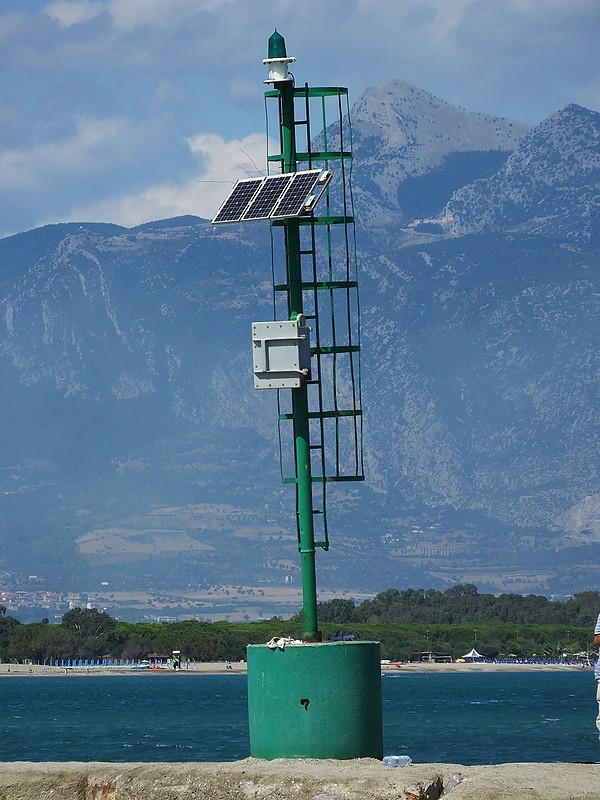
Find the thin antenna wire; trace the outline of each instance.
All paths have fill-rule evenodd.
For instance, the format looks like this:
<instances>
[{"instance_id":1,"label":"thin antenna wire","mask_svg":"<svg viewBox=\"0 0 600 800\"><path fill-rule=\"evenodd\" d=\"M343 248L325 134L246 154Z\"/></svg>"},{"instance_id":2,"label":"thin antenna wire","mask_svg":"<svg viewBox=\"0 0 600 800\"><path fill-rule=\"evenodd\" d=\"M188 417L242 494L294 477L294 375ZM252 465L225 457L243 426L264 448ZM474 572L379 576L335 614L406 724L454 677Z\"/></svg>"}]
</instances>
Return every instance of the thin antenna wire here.
<instances>
[{"instance_id":1,"label":"thin antenna wire","mask_svg":"<svg viewBox=\"0 0 600 800\"><path fill-rule=\"evenodd\" d=\"M248 170L240 164L236 162L235 166L240 169L250 178L257 177L249 170Z\"/></svg>"},{"instance_id":2,"label":"thin antenna wire","mask_svg":"<svg viewBox=\"0 0 600 800\"><path fill-rule=\"evenodd\" d=\"M266 176L266 170L261 170L258 166L254 160L246 151L241 148L240 148L242 153L251 161L255 168L257 173ZM236 166L241 166L237 164L236 164ZM239 167L242 168L243 170L243 167Z\"/></svg>"}]
</instances>

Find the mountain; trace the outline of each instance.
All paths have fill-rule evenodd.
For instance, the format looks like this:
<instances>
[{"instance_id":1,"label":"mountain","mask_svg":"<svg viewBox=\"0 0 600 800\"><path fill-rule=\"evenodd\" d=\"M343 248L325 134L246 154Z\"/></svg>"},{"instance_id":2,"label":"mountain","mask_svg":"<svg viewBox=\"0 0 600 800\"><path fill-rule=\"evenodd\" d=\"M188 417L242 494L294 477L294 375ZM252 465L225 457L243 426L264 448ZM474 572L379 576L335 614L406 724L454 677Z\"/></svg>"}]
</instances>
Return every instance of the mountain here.
<instances>
[{"instance_id":1,"label":"mountain","mask_svg":"<svg viewBox=\"0 0 600 800\"><path fill-rule=\"evenodd\" d=\"M600 144L598 130L598 114L573 104L546 119L523 139L516 150L494 175L476 181L457 190L444 209L443 222L445 228L456 234L496 231L524 233L564 242L587 243L598 238L598 201L597 188L600 177Z\"/></svg>"},{"instance_id":2,"label":"mountain","mask_svg":"<svg viewBox=\"0 0 600 800\"><path fill-rule=\"evenodd\" d=\"M390 586L444 586L471 581L486 590L567 594L593 587L600 546L600 432L598 428L599 208L600 114L571 104L534 127L453 107L402 81L387 81L368 90L353 107L354 181L361 287L366 482L329 490L331 552L318 554L319 588L351 593L380 591ZM204 588L206 613L221 613L225 593L256 595L300 583L292 489L281 484L276 397L251 389L250 324L272 316L269 228L262 224L215 227L198 217L151 222L134 229L86 222L49 226L0 240L0 365L2 426L0 436L0 583L16 586L33 573L48 587L97 594L108 583L112 604L136 591L165 597Z\"/></svg>"},{"instance_id":3,"label":"mountain","mask_svg":"<svg viewBox=\"0 0 600 800\"><path fill-rule=\"evenodd\" d=\"M473 181L495 173L505 162L519 140L529 130L525 124L485 114L465 112L404 81L391 80L374 86L359 99L352 109L352 136L357 178L354 188L356 205L361 210L361 220L366 232L381 236L384 230L388 235L397 225L437 214L454 191Z\"/></svg>"}]
</instances>

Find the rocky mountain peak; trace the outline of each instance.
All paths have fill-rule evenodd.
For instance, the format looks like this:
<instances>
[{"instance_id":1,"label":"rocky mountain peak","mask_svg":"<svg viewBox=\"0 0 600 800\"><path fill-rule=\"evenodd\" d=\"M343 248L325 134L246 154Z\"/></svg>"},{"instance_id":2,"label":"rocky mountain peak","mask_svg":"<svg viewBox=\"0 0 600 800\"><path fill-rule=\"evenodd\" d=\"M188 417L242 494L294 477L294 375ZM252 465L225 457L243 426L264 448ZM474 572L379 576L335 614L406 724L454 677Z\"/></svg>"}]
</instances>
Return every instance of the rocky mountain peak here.
<instances>
[{"instance_id":1,"label":"rocky mountain peak","mask_svg":"<svg viewBox=\"0 0 600 800\"><path fill-rule=\"evenodd\" d=\"M494 166L500 153L502 159L511 152L528 129L528 125L496 116L471 112L448 103L405 81L389 80L369 87L352 108L353 139L358 191L357 206L364 209L364 220L375 226L409 221L414 214L407 208L401 185L407 180L415 180L436 170L453 173L449 184L442 175L444 188L438 205L437 197L431 209L418 209L439 212L454 190L481 172L480 163L485 154L492 153ZM457 156L465 161L477 161L477 167L464 163L460 165L461 175L457 175Z\"/></svg>"},{"instance_id":2,"label":"rocky mountain peak","mask_svg":"<svg viewBox=\"0 0 600 800\"><path fill-rule=\"evenodd\" d=\"M407 175L417 175L441 162L448 153L459 151L486 150L511 150L528 129L528 125L496 116L471 112L448 103L405 81L389 80L369 88L353 106L353 129L358 136L358 154L362 163L381 161L382 156L391 155L401 159ZM376 142L378 147L369 155L368 151Z\"/></svg>"},{"instance_id":3,"label":"rocky mountain peak","mask_svg":"<svg viewBox=\"0 0 600 800\"><path fill-rule=\"evenodd\" d=\"M512 159L513 165L526 159L530 162L533 153L540 168L547 172L553 181L562 180L567 175L574 176L583 170L586 176L593 176L600 167L600 114L575 104L571 104L549 116L533 129L519 144Z\"/></svg>"},{"instance_id":4,"label":"rocky mountain peak","mask_svg":"<svg viewBox=\"0 0 600 800\"><path fill-rule=\"evenodd\" d=\"M600 188L600 114L571 103L566 108L551 115L525 135L501 169L494 176L476 181L457 190L444 210L443 218L447 229L456 234L496 230L530 232L544 232L554 238L589 242L599 232L600 216L597 199Z\"/></svg>"}]
</instances>

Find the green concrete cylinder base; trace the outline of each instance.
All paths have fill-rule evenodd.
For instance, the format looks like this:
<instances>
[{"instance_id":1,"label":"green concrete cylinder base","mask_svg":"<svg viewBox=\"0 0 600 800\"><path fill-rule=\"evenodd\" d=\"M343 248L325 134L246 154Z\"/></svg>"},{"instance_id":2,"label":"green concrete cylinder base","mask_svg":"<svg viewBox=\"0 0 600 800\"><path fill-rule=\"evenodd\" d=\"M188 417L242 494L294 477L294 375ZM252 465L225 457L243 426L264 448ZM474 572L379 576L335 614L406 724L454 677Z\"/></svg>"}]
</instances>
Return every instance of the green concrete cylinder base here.
<instances>
[{"instance_id":1,"label":"green concrete cylinder base","mask_svg":"<svg viewBox=\"0 0 600 800\"><path fill-rule=\"evenodd\" d=\"M247 649L249 723L251 756L264 759L287 758L347 759L366 757L381 759L383 748L380 651L379 642L341 642L289 644L283 649L271 649L265 645L249 645Z\"/></svg>"}]
</instances>

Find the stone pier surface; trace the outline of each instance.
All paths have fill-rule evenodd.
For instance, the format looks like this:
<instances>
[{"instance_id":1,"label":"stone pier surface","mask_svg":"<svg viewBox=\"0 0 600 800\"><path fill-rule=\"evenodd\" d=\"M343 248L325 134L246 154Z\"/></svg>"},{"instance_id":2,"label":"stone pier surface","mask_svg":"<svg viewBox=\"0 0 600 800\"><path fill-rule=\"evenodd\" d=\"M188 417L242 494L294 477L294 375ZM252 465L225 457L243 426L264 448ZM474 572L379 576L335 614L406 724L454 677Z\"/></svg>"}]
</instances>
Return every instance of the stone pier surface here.
<instances>
[{"instance_id":1,"label":"stone pier surface","mask_svg":"<svg viewBox=\"0 0 600 800\"><path fill-rule=\"evenodd\" d=\"M600 800L600 765L564 763L517 763L481 766L465 766L445 764L414 764L407 767L387 768L374 759L359 759L347 761L278 759L271 761L248 759L229 763L102 763L76 762L54 763L0 762L0 800L144 800L436 800L442 796L443 787L455 771L463 774L463 780L444 796L458 800Z\"/></svg>"}]
</instances>

